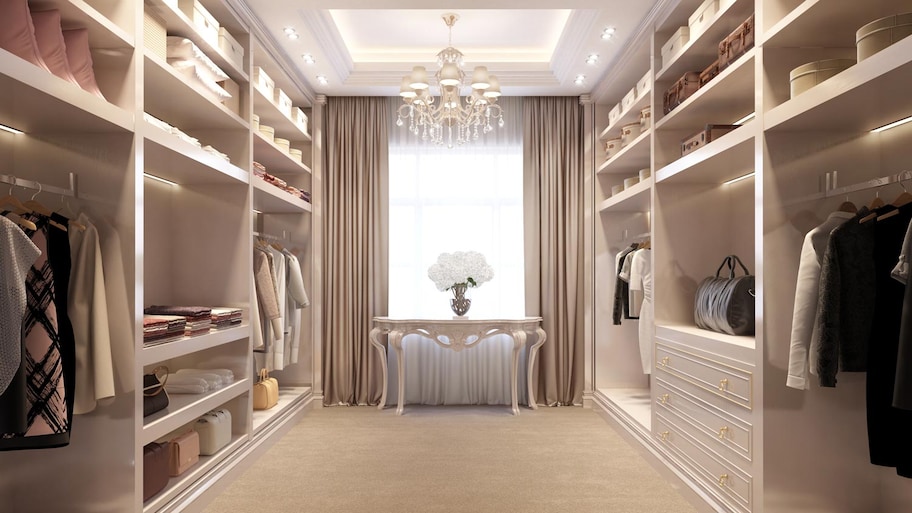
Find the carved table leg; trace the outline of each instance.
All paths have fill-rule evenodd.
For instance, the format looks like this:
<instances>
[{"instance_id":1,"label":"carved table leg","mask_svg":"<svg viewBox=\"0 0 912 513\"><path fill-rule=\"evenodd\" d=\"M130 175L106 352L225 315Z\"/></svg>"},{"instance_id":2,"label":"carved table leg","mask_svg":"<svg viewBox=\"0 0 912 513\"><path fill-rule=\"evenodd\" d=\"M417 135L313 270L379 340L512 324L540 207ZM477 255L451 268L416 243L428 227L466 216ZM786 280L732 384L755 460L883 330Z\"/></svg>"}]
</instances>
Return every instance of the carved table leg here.
<instances>
[{"instance_id":1,"label":"carved table leg","mask_svg":"<svg viewBox=\"0 0 912 513\"><path fill-rule=\"evenodd\" d=\"M518 369L519 355L521 350L525 345L527 337L525 331L521 330L512 331L512 336L514 343L511 367L511 386L512 414L519 415L520 413L518 405Z\"/></svg>"},{"instance_id":2,"label":"carved table leg","mask_svg":"<svg viewBox=\"0 0 912 513\"><path fill-rule=\"evenodd\" d=\"M370 331L369 338L371 343L377 350L380 356L383 380L382 381L382 393L378 407L379 410L383 410L386 404L388 389L388 379L387 358L386 349L379 340L379 336L382 331L380 328L375 327Z\"/></svg>"},{"instance_id":3,"label":"carved table leg","mask_svg":"<svg viewBox=\"0 0 912 513\"><path fill-rule=\"evenodd\" d=\"M398 330L392 330L389 334L389 342L396 352L397 358L398 384L398 396L397 415L402 415L403 413L405 401L405 371L403 359L402 343L403 333Z\"/></svg>"},{"instance_id":4,"label":"carved table leg","mask_svg":"<svg viewBox=\"0 0 912 513\"><path fill-rule=\"evenodd\" d=\"M539 348L545 343L547 336L544 330L540 327L536 328L537 341L530 349L528 361L528 369L527 373L528 387L528 398L530 409L537 410L537 404L535 400L533 384L533 372L534 364Z\"/></svg>"}]
</instances>

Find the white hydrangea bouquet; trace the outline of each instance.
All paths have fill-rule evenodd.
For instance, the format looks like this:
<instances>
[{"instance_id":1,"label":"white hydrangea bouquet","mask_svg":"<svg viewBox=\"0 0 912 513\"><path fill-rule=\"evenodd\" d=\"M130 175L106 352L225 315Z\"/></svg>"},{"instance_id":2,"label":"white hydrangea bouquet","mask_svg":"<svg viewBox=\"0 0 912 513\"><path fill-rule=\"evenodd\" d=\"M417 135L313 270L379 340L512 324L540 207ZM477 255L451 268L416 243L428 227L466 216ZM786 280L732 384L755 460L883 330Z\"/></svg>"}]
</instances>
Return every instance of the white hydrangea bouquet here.
<instances>
[{"instance_id":1,"label":"white hydrangea bouquet","mask_svg":"<svg viewBox=\"0 0 912 513\"><path fill-rule=\"evenodd\" d=\"M440 291L445 291L455 288L465 288L478 287L494 278L493 268L487 263L483 254L474 251L462 252L458 251L453 253L443 253L438 256L438 261L428 269L428 275Z\"/></svg>"}]
</instances>

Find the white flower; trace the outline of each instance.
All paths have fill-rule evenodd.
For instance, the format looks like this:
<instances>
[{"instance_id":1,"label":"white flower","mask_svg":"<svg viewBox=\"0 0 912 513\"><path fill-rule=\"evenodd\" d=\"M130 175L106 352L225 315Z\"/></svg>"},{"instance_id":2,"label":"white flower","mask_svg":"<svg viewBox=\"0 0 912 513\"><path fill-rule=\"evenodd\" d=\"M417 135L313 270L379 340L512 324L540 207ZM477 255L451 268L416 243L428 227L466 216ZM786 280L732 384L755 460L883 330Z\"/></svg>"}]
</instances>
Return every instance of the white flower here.
<instances>
[{"instance_id":1,"label":"white flower","mask_svg":"<svg viewBox=\"0 0 912 513\"><path fill-rule=\"evenodd\" d=\"M439 256L437 262L428 269L428 275L439 291L446 291L458 284L464 284L468 287L478 287L494 278L494 271L487 263L483 254L473 251L465 252L443 253Z\"/></svg>"}]
</instances>

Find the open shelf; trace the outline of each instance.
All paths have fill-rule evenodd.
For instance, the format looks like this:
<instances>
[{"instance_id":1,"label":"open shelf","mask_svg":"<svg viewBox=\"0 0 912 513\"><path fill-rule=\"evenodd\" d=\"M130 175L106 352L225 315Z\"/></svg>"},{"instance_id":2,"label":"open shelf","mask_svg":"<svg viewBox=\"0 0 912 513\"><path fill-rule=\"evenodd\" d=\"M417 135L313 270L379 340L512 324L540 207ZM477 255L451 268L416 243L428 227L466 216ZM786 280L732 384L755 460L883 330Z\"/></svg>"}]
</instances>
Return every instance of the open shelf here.
<instances>
[{"instance_id":1,"label":"open shelf","mask_svg":"<svg viewBox=\"0 0 912 513\"><path fill-rule=\"evenodd\" d=\"M600 135L600 140L607 140L613 138L611 132L619 132L622 126L640 121L641 110L650 105L650 95L651 89L647 89L642 95L637 98L630 108L623 111L618 119L603 130Z\"/></svg>"},{"instance_id":2,"label":"open shelf","mask_svg":"<svg viewBox=\"0 0 912 513\"><path fill-rule=\"evenodd\" d=\"M3 124L28 133L58 133L62 132L93 133L132 132L134 128L133 114L92 94L69 82L59 78L36 66L0 48L0 118Z\"/></svg>"},{"instance_id":3,"label":"open shelf","mask_svg":"<svg viewBox=\"0 0 912 513\"><path fill-rule=\"evenodd\" d=\"M598 210L600 213L609 212L645 212L649 211L651 203L651 197L650 192L654 181L651 176L645 180L639 182L628 189L603 201L599 206Z\"/></svg>"},{"instance_id":4,"label":"open shelf","mask_svg":"<svg viewBox=\"0 0 912 513\"><path fill-rule=\"evenodd\" d=\"M140 361L143 366L147 366L171 359L230 343L250 336L250 327L248 323L237 327L214 331L207 334L190 337L185 337L171 342L142 348Z\"/></svg>"},{"instance_id":5,"label":"open shelf","mask_svg":"<svg viewBox=\"0 0 912 513\"><path fill-rule=\"evenodd\" d=\"M134 48L134 38L98 11L94 7L82 0L37 0L29 3L31 10L44 10L55 9L60 11L62 29L87 28L90 48L108 50L122 48Z\"/></svg>"},{"instance_id":6,"label":"open shelf","mask_svg":"<svg viewBox=\"0 0 912 513\"><path fill-rule=\"evenodd\" d=\"M755 138L757 134L759 123L750 122L726 134L691 153L663 167L656 172L657 182L682 183L701 183L720 184L743 175L754 168Z\"/></svg>"},{"instance_id":7,"label":"open shelf","mask_svg":"<svg viewBox=\"0 0 912 513\"><path fill-rule=\"evenodd\" d=\"M145 95L145 110L150 114L174 126L187 130L196 128L219 129L249 129L248 123L220 103L214 101L203 95L175 70L158 56L146 51L144 57L145 89L157 91L156 95Z\"/></svg>"},{"instance_id":8,"label":"open shelf","mask_svg":"<svg viewBox=\"0 0 912 513\"><path fill-rule=\"evenodd\" d=\"M295 213L312 212L311 204L275 186L266 182L257 176L253 176L251 180L254 186L253 208L264 213Z\"/></svg>"},{"instance_id":9,"label":"open shelf","mask_svg":"<svg viewBox=\"0 0 912 513\"><path fill-rule=\"evenodd\" d=\"M146 169L149 173L183 185L238 182L247 183L249 174L237 166L173 135L143 120L140 126L140 133L149 144L144 145Z\"/></svg>"},{"instance_id":10,"label":"open shelf","mask_svg":"<svg viewBox=\"0 0 912 513\"><path fill-rule=\"evenodd\" d=\"M231 385L207 394L169 394L169 406L163 410L143 419L143 427L139 442L143 445L150 443L191 422L213 409L245 393L249 392L252 386L250 379L245 378L237 381Z\"/></svg>"},{"instance_id":11,"label":"open shelf","mask_svg":"<svg viewBox=\"0 0 912 513\"><path fill-rule=\"evenodd\" d=\"M290 387L280 387L279 392L279 396L277 405L267 410L254 410L252 422L253 424L253 433L257 433L266 427L290 408L307 398L312 393L312 388L307 386L292 386Z\"/></svg>"},{"instance_id":12,"label":"open shelf","mask_svg":"<svg viewBox=\"0 0 912 513\"><path fill-rule=\"evenodd\" d=\"M879 52L828 80L770 110L764 117L766 131L818 131L862 133L912 115L912 95L908 95L909 85L912 81L912 36Z\"/></svg>"},{"instance_id":13,"label":"open shelf","mask_svg":"<svg viewBox=\"0 0 912 513\"><path fill-rule=\"evenodd\" d=\"M626 146L621 149L618 153L611 158L605 161L598 169L597 173L631 173L650 166L650 154L651 146L649 143L651 139L652 130L649 129L639 135L636 139Z\"/></svg>"},{"instance_id":14,"label":"open shelf","mask_svg":"<svg viewBox=\"0 0 912 513\"><path fill-rule=\"evenodd\" d=\"M245 71L237 67L217 45L213 45L199 33L191 20L175 6L170 5L162 0L146 0L146 7L152 9L166 22L168 36L181 36L191 40L211 60L234 80L239 83L249 82L249 77ZM237 39L240 34L231 34Z\"/></svg>"},{"instance_id":15,"label":"open shelf","mask_svg":"<svg viewBox=\"0 0 912 513\"><path fill-rule=\"evenodd\" d=\"M751 49L681 104L656 122L655 130L690 129L698 130L706 124L729 124L754 111L755 107L754 90L754 62L756 49Z\"/></svg>"},{"instance_id":16,"label":"open shelf","mask_svg":"<svg viewBox=\"0 0 912 513\"><path fill-rule=\"evenodd\" d=\"M805 0L763 34L763 47L774 47L800 48L809 47L838 48L855 48L856 31L865 24L885 16L908 11L908 3L898 1L893 7L887 2L835 2L824 0ZM825 30L821 30L821 20L826 20Z\"/></svg>"},{"instance_id":17,"label":"open shelf","mask_svg":"<svg viewBox=\"0 0 912 513\"><path fill-rule=\"evenodd\" d=\"M265 96L257 87L253 87L254 107L254 114L258 115L260 119L260 124L270 126L275 129L275 136L293 141L312 141L312 137L301 129L291 118L284 113L274 104L272 99Z\"/></svg>"},{"instance_id":18,"label":"open shelf","mask_svg":"<svg viewBox=\"0 0 912 513\"><path fill-rule=\"evenodd\" d=\"M657 324L656 329L657 336L676 341L685 342L689 345L699 347L701 341L709 341L737 346L746 349L753 350L756 346L755 336L735 336L702 329L695 326L671 324Z\"/></svg>"},{"instance_id":19,"label":"open shelf","mask_svg":"<svg viewBox=\"0 0 912 513\"><path fill-rule=\"evenodd\" d=\"M311 169L306 165L295 160L272 142L265 138L259 131L255 131L253 135L254 143L254 160L265 166L268 173L274 175L289 174L312 173Z\"/></svg>"},{"instance_id":20,"label":"open shelf","mask_svg":"<svg viewBox=\"0 0 912 513\"><path fill-rule=\"evenodd\" d=\"M741 25L754 12L754 0L737 0L726 9L717 12L705 31L696 38L688 41L670 63L663 63L663 68L656 73L656 81L665 80L675 81L687 72L695 71L700 72L704 70L718 58L718 46L721 41ZM660 41L659 48L666 42Z\"/></svg>"},{"instance_id":21,"label":"open shelf","mask_svg":"<svg viewBox=\"0 0 912 513\"><path fill-rule=\"evenodd\" d=\"M143 504L143 512L148 513L159 511L171 500L183 491L191 484L205 475L227 457L236 451L248 441L248 435L238 435L234 434L227 445L215 454L208 456L200 456L198 462L182 475L170 478L168 483L164 489Z\"/></svg>"}]
</instances>

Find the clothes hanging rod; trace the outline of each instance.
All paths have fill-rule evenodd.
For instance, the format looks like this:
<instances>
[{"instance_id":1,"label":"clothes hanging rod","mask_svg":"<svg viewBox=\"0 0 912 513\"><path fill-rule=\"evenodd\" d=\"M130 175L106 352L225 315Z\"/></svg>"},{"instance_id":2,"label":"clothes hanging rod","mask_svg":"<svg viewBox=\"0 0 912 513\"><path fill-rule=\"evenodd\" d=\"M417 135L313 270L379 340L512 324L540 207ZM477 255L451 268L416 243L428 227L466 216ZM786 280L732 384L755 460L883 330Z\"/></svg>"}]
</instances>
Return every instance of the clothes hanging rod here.
<instances>
[{"instance_id":1,"label":"clothes hanging rod","mask_svg":"<svg viewBox=\"0 0 912 513\"><path fill-rule=\"evenodd\" d=\"M899 183L902 181L912 179L912 171L904 171L897 174L873 179L863 182L830 190L825 193L824 197L828 198L840 196L864 190L880 187L894 183Z\"/></svg>"},{"instance_id":2,"label":"clothes hanging rod","mask_svg":"<svg viewBox=\"0 0 912 513\"><path fill-rule=\"evenodd\" d=\"M647 232L632 236L630 236L626 228L623 233L623 240L628 240L647 239L651 237L651 233Z\"/></svg>"},{"instance_id":3,"label":"clothes hanging rod","mask_svg":"<svg viewBox=\"0 0 912 513\"><path fill-rule=\"evenodd\" d=\"M288 240L287 237L282 236L282 237L270 234L254 231L253 234L254 237L273 240L280 241L284 241Z\"/></svg>"},{"instance_id":4,"label":"clothes hanging rod","mask_svg":"<svg viewBox=\"0 0 912 513\"><path fill-rule=\"evenodd\" d=\"M64 189L59 187L48 185L35 181L27 180L10 175L0 175L0 182L14 186L39 191L39 193L50 193L69 197L78 198L77 187L77 181L75 173L69 173L69 189Z\"/></svg>"}]
</instances>

